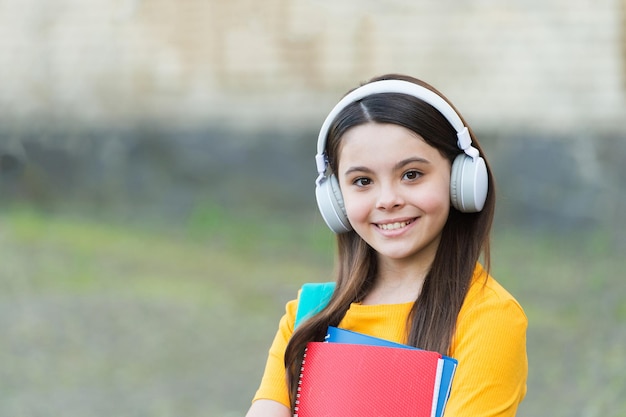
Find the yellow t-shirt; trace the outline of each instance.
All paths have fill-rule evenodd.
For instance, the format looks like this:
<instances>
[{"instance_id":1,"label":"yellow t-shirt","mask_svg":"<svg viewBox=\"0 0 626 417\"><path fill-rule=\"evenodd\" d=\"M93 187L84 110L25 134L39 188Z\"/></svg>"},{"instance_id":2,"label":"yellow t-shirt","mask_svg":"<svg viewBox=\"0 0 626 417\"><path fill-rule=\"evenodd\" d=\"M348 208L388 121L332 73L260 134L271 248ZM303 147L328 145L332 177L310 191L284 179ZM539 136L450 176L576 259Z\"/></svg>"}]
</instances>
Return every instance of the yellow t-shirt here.
<instances>
[{"instance_id":1,"label":"yellow t-shirt","mask_svg":"<svg viewBox=\"0 0 626 417\"><path fill-rule=\"evenodd\" d=\"M519 303L500 285L490 275L485 283L483 267L477 265L470 288L458 316L456 329L449 355L458 360L458 366L454 378L449 400L445 412L445 417L494 417L515 416L519 404L525 396L528 367L526 349L526 337L527 319ZM385 305L362 305L354 303L348 311L338 327L401 343L406 341L405 323L413 303ZM278 331L271 346L263 378L254 399L271 399L290 407L285 377L284 352L292 332L297 309L297 299L286 304L286 314L281 318Z\"/></svg>"}]
</instances>

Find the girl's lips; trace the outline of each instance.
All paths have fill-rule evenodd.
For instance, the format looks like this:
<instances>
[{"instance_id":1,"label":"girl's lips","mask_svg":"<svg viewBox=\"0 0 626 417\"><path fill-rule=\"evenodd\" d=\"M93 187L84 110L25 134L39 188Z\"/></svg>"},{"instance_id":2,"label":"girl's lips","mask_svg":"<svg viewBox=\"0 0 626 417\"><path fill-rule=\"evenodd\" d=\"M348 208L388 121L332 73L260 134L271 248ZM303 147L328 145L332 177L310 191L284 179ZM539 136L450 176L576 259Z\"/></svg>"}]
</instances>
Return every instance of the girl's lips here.
<instances>
[{"instance_id":1,"label":"girl's lips","mask_svg":"<svg viewBox=\"0 0 626 417\"><path fill-rule=\"evenodd\" d=\"M386 223L377 223L375 224L379 229L384 230L396 230L401 229L414 222L415 218L411 219L404 220Z\"/></svg>"}]
</instances>

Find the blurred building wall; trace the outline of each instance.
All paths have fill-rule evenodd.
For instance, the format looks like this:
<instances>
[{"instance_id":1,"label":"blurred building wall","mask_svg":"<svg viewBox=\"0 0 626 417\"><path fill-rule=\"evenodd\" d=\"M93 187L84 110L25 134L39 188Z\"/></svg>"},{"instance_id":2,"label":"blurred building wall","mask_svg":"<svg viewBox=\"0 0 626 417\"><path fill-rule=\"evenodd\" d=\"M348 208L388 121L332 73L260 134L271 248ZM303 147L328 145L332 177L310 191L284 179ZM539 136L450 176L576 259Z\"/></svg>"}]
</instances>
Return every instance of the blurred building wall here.
<instances>
[{"instance_id":1,"label":"blurred building wall","mask_svg":"<svg viewBox=\"0 0 626 417\"><path fill-rule=\"evenodd\" d=\"M29 123L100 125L159 121L170 125L290 128L304 124L315 126L340 95L368 77L387 72L401 72L415 75L437 86L459 107L472 126L507 132L516 130L563 133L574 131L617 131L626 117L625 50L625 0L593 0L429 1L397 0L382 1L270 0L2 0L0 6L0 120L6 127Z\"/></svg>"},{"instance_id":2,"label":"blurred building wall","mask_svg":"<svg viewBox=\"0 0 626 417\"><path fill-rule=\"evenodd\" d=\"M498 179L500 218L535 226L574 229L620 224L626 197L618 191L626 180L626 132L626 0L511 0L507 1L345 0L0 0L0 187L1 203L19 197L43 206L82 200L98 208L142 205L184 217L206 201L228 206L314 206L312 194L314 138L320 122L342 94L374 75L390 72L410 73L433 84L452 100L479 136Z\"/></svg>"}]
</instances>

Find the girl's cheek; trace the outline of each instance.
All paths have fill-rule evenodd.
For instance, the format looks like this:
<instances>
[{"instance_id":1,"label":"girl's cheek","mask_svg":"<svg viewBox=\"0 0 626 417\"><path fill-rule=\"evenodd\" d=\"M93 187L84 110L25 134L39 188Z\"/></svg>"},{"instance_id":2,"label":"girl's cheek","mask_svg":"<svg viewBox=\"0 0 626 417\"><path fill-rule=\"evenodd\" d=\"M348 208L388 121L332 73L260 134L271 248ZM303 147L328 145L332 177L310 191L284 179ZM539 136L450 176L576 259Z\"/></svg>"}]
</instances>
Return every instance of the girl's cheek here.
<instances>
[{"instance_id":1,"label":"girl's cheek","mask_svg":"<svg viewBox=\"0 0 626 417\"><path fill-rule=\"evenodd\" d=\"M369 203L364 199L357 196L351 195L344 195L344 205L347 214L349 218L360 219L367 215L369 211Z\"/></svg>"}]
</instances>

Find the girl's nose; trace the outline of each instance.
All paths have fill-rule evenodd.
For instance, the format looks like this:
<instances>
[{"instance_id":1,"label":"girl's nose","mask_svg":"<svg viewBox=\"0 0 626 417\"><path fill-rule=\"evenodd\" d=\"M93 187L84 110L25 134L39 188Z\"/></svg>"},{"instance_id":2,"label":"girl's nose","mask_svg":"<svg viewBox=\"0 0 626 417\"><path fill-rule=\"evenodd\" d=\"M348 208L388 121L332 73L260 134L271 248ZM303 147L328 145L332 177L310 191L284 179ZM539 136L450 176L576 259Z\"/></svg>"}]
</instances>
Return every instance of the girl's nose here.
<instances>
[{"instance_id":1,"label":"girl's nose","mask_svg":"<svg viewBox=\"0 0 626 417\"><path fill-rule=\"evenodd\" d=\"M381 186L380 191L376 205L376 209L388 210L394 208L400 207L404 204L404 200L401 195L395 187L391 186Z\"/></svg>"}]
</instances>

